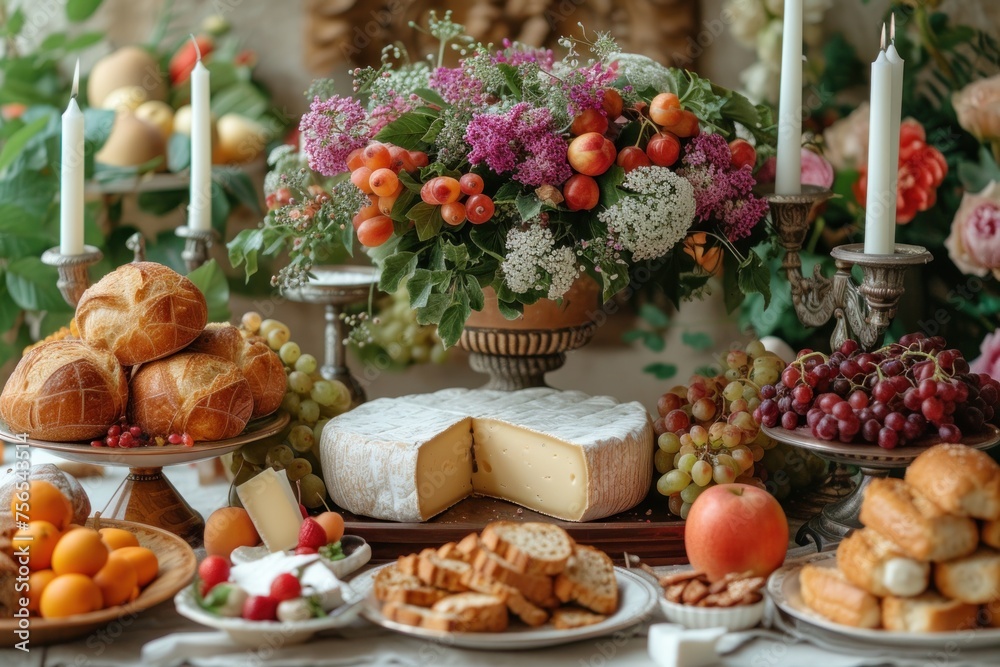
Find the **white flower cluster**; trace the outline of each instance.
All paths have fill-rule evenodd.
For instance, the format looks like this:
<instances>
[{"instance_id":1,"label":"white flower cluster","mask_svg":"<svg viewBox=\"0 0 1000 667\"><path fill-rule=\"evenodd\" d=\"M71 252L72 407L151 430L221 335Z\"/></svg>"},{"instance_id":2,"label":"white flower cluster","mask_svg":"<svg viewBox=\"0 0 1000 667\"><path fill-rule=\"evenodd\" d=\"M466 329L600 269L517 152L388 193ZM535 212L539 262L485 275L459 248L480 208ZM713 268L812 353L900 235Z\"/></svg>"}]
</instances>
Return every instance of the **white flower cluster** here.
<instances>
[{"instance_id":1,"label":"white flower cluster","mask_svg":"<svg viewBox=\"0 0 1000 667\"><path fill-rule=\"evenodd\" d=\"M652 166L635 168L626 177L622 187L631 192L597 216L618 238L623 247L631 252L634 260L645 260L663 256L684 238L694 219L696 208L693 188L687 180L665 167Z\"/></svg>"},{"instance_id":2,"label":"white flower cluster","mask_svg":"<svg viewBox=\"0 0 1000 667\"><path fill-rule=\"evenodd\" d=\"M668 69L661 64L646 56L632 53L619 53L610 56L611 60L617 63L620 72L636 91L641 91L650 88L660 91L670 91L673 83Z\"/></svg>"},{"instance_id":3,"label":"white flower cluster","mask_svg":"<svg viewBox=\"0 0 1000 667\"><path fill-rule=\"evenodd\" d=\"M549 228L539 224L530 224L523 228L515 227L508 232L506 243L506 256L500 267L511 290L520 293L542 289L541 283L546 273L550 279L547 298L555 300L566 294L579 274L580 268L577 264L576 255L572 248L564 246L556 247L554 236Z\"/></svg>"},{"instance_id":4,"label":"white flower cluster","mask_svg":"<svg viewBox=\"0 0 1000 667\"><path fill-rule=\"evenodd\" d=\"M780 66L784 0L727 0L724 10L728 15L732 34L741 43L756 50L758 60L741 73L741 79L748 95L756 102L766 101L777 102L777 85L780 78ZM803 0L803 39L807 46L814 47L820 45L823 39L823 20L825 12L833 6L833 0Z\"/></svg>"}]
</instances>

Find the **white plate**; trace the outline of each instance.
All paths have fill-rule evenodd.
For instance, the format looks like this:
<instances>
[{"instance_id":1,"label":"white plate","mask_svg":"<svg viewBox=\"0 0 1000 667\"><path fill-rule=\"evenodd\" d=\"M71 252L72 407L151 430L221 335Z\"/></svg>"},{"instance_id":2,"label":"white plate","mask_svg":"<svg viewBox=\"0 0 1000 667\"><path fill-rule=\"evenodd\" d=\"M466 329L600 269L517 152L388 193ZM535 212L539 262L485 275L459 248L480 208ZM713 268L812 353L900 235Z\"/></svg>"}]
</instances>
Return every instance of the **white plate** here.
<instances>
[{"instance_id":1,"label":"white plate","mask_svg":"<svg viewBox=\"0 0 1000 667\"><path fill-rule=\"evenodd\" d=\"M176 608L180 615L203 625L226 632L235 643L251 647L290 645L304 642L319 632L348 625L354 621L362 605L364 597L358 594L352 586L342 582L345 603L341 607L331 610L326 617L294 622L264 621L250 621L242 618L220 617L205 610L196 602L192 587L188 586L176 595L174 599ZM275 643L280 639L280 644Z\"/></svg>"},{"instance_id":2,"label":"white plate","mask_svg":"<svg viewBox=\"0 0 1000 667\"><path fill-rule=\"evenodd\" d=\"M346 557L340 560L331 561L321 557L320 562L333 572L339 579L343 579L365 565L370 561L372 554L371 548L363 538L352 536L344 536L341 541ZM266 546L261 545L253 547L238 547L231 553L230 558L233 565L237 565L254 561L264 557L271 553Z\"/></svg>"},{"instance_id":3,"label":"white plate","mask_svg":"<svg viewBox=\"0 0 1000 667\"><path fill-rule=\"evenodd\" d=\"M619 606L616 612L600 623L575 629L561 630L548 625L532 628L514 620L507 631L495 633L450 633L396 623L385 618L380 611L381 603L375 599L372 590L374 577L381 567L363 573L351 582L357 592L366 598L360 614L377 625L414 637L435 641L462 648L501 650L517 650L549 647L602 636L631 627L649 618L656 607L661 591L659 587L639 575L622 568L615 568L619 592Z\"/></svg>"},{"instance_id":4,"label":"white plate","mask_svg":"<svg viewBox=\"0 0 1000 667\"><path fill-rule=\"evenodd\" d=\"M836 567L836 553L826 552L784 566L772 574L767 583L767 592L774 602L778 609L808 628L821 630L825 638L841 641L854 647L860 642L881 647L897 647L901 649L937 649L950 645L972 649L1000 646L1000 629L980 628L950 632L924 633L912 633L883 630L861 629L835 623L813 612L802 599L799 581L799 573L805 563L809 563L821 567Z\"/></svg>"}]
</instances>

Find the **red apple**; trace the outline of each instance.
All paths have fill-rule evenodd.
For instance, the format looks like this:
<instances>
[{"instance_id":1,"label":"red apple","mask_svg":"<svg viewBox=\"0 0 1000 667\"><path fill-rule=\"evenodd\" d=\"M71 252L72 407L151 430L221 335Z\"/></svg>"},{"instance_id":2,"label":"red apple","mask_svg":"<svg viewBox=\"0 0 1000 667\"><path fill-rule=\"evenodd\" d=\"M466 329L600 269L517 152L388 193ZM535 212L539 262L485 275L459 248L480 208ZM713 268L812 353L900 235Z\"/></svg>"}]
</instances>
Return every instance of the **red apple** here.
<instances>
[{"instance_id":1,"label":"red apple","mask_svg":"<svg viewBox=\"0 0 1000 667\"><path fill-rule=\"evenodd\" d=\"M733 168L738 169L744 166L754 167L756 163L756 152L754 147L747 141L743 139L736 139L729 143L731 154L731 160Z\"/></svg>"},{"instance_id":2,"label":"red apple","mask_svg":"<svg viewBox=\"0 0 1000 667\"><path fill-rule=\"evenodd\" d=\"M571 211L586 210L591 210L599 204L600 192L599 187L594 178L581 174L574 174L563 184L563 195L566 205Z\"/></svg>"},{"instance_id":3,"label":"red apple","mask_svg":"<svg viewBox=\"0 0 1000 667\"><path fill-rule=\"evenodd\" d=\"M787 518L777 500L767 492L751 485L741 484L723 484L709 488L698 497L690 508L685 527L685 549L692 568L705 572L711 581L716 581L730 573L752 572L756 576L767 576L782 565L787 552L789 533Z\"/></svg>"},{"instance_id":4,"label":"red apple","mask_svg":"<svg viewBox=\"0 0 1000 667\"><path fill-rule=\"evenodd\" d=\"M577 137L570 142L567 152L567 156L570 166L579 173L590 176L597 176L606 172L614 163L617 153L614 143L598 132L588 132Z\"/></svg>"},{"instance_id":5,"label":"red apple","mask_svg":"<svg viewBox=\"0 0 1000 667\"><path fill-rule=\"evenodd\" d=\"M652 165L651 160L643 150L635 146L627 146L617 153L616 164L621 167L627 173L639 167Z\"/></svg>"},{"instance_id":6,"label":"red apple","mask_svg":"<svg viewBox=\"0 0 1000 667\"><path fill-rule=\"evenodd\" d=\"M646 148L646 153L653 164L664 167L672 166L678 160L680 153L680 142L676 135L667 131L663 131L653 136L649 141Z\"/></svg>"},{"instance_id":7,"label":"red apple","mask_svg":"<svg viewBox=\"0 0 1000 667\"><path fill-rule=\"evenodd\" d=\"M582 112L574 119L570 129L571 135L578 136L590 132L595 132L602 135L607 131L609 124L608 119L600 109L588 108Z\"/></svg>"}]
</instances>

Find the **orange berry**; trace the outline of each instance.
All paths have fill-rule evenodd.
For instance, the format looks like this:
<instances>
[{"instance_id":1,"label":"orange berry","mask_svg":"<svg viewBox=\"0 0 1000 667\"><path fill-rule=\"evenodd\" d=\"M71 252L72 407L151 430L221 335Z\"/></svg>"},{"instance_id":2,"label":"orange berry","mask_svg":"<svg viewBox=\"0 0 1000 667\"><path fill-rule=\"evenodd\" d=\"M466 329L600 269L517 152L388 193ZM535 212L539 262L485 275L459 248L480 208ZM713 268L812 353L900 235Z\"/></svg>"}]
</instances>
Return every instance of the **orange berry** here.
<instances>
[{"instance_id":1,"label":"orange berry","mask_svg":"<svg viewBox=\"0 0 1000 667\"><path fill-rule=\"evenodd\" d=\"M468 197L465 202L467 219L473 224L481 224L486 222L493 216L495 208L493 200L489 196L482 194L477 194Z\"/></svg>"},{"instance_id":2,"label":"orange berry","mask_svg":"<svg viewBox=\"0 0 1000 667\"><path fill-rule=\"evenodd\" d=\"M110 607L122 604L128 601L138 584L138 576L135 569L127 559L119 558L113 559L109 558L102 569L93 577L93 581L101 591L103 607Z\"/></svg>"},{"instance_id":3,"label":"orange berry","mask_svg":"<svg viewBox=\"0 0 1000 667\"><path fill-rule=\"evenodd\" d=\"M350 179L364 194L372 194L372 190L369 182L372 172L366 165L355 170L351 174Z\"/></svg>"},{"instance_id":4,"label":"orange berry","mask_svg":"<svg viewBox=\"0 0 1000 667\"><path fill-rule=\"evenodd\" d=\"M362 158L362 149L355 149L349 153L346 163L347 166L350 171L354 171L360 167L364 166L364 162Z\"/></svg>"},{"instance_id":5,"label":"orange berry","mask_svg":"<svg viewBox=\"0 0 1000 667\"><path fill-rule=\"evenodd\" d=\"M398 194L392 194L394 195L380 197L378 203L378 208L381 214L391 216L391 212L394 205L398 198Z\"/></svg>"},{"instance_id":6,"label":"orange berry","mask_svg":"<svg viewBox=\"0 0 1000 667\"><path fill-rule=\"evenodd\" d=\"M74 573L57 575L45 587L41 594L39 605L40 614L44 618L59 618L96 611L100 609L102 604L101 591L91 578L82 574Z\"/></svg>"},{"instance_id":7,"label":"orange berry","mask_svg":"<svg viewBox=\"0 0 1000 667\"><path fill-rule=\"evenodd\" d=\"M397 189L400 184L400 182L395 172L388 168L381 168L372 172L369 180L369 184L374 195L380 196L388 196L393 194Z\"/></svg>"},{"instance_id":8,"label":"orange berry","mask_svg":"<svg viewBox=\"0 0 1000 667\"><path fill-rule=\"evenodd\" d=\"M365 167L373 171L382 168L387 168L391 166L392 162L392 157L387 146L377 142L371 143L362 150L362 158Z\"/></svg>"},{"instance_id":9,"label":"orange berry","mask_svg":"<svg viewBox=\"0 0 1000 667\"><path fill-rule=\"evenodd\" d=\"M383 244L391 237L394 230L394 226L392 220L388 216L380 215L362 222L357 231L359 242L366 247L377 247Z\"/></svg>"},{"instance_id":10,"label":"orange berry","mask_svg":"<svg viewBox=\"0 0 1000 667\"><path fill-rule=\"evenodd\" d=\"M468 173L461 176L459 180L461 192L466 195L473 195L482 193L484 188L484 181L480 175L473 173Z\"/></svg>"},{"instance_id":11,"label":"orange berry","mask_svg":"<svg viewBox=\"0 0 1000 667\"><path fill-rule=\"evenodd\" d=\"M29 611L35 614L39 614L40 610L40 602L42 593L47 586L57 575L50 569L45 569L30 573L28 581L28 607Z\"/></svg>"},{"instance_id":12,"label":"orange berry","mask_svg":"<svg viewBox=\"0 0 1000 667\"><path fill-rule=\"evenodd\" d=\"M334 543L338 541L343 537L345 530L344 520L341 514L331 511L327 511L313 517L324 529L326 533L328 543Z\"/></svg>"},{"instance_id":13,"label":"orange berry","mask_svg":"<svg viewBox=\"0 0 1000 667\"><path fill-rule=\"evenodd\" d=\"M135 534L127 530L116 528L103 528L98 531L102 540L111 551L121 548L131 546L140 546Z\"/></svg>"},{"instance_id":14,"label":"orange berry","mask_svg":"<svg viewBox=\"0 0 1000 667\"><path fill-rule=\"evenodd\" d=\"M455 201L442 205L441 210L441 214L444 221L448 224L453 226L457 226L463 223L466 219L467 214L465 204L460 202Z\"/></svg>"},{"instance_id":15,"label":"orange berry","mask_svg":"<svg viewBox=\"0 0 1000 667\"><path fill-rule=\"evenodd\" d=\"M150 549L143 547L125 547L111 552L110 559L124 559L134 568L138 578L138 587L144 587L156 578L159 570L159 564L156 556Z\"/></svg>"},{"instance_id":16,"label":"orange berry","mask_svg":"<svg viewBox=\"0 0 1000 667\"><path fill-rule=\"evenodd\" d=\"M412 159L410 151L397 146L390 146L389 150L392 161L391 165L391 169L396 172L402 171L411 172L415 171L417 167Z\"/></svg>"},{"instance_id":17,"label":"orange berry","mask_svg":"<svg viewBox=\"0 0 1000 667\"><path fill-rule=\"evenodd\" d=\"M73 519L73 508L70 502L55 485L43 480L30 480L26 497L19 498L20 493L14 493L11 498L11 513L15 521L29 522L36 520L47 521L55 525L58 530L62 530Z\"/></svg>"},{"instance_id":18,"label":"orange berry","mask_svg":"<svg viewBox=\"0 0 1000 667\"><path fill-rule=\"evenodd\" d=\"M50 568L54 551L60 539L60 532L50 521L36 520L28 523L28 527L19 529L15 533L12 540L14 547L27 546L29 567L32 570L44 570Z\"/></svg>"},{"instance_id":19,"label":"orange berry","mask_svg":"<svg viewBox=\"0 0 1000 667\"><path fill-rule=\"evenodd\" d=\"M417 168L421 168L427 166L429 163L429 159L426 153L422 151L410 151L410 157L416 169Z\"/></svg>"},{"instance_id":20,"label":"orange berry","mask_svg":"<svg viewBox=\"0 0 1000 667\"><path fill-rule=\"evenodd\" d=\"M65 533L58 542L52 554L52 569L59 575L77 573L90 577L96 574L105 564L109 556L109 549L102 540L98 532L88 528L82 528Z\"/></svg>"}]
</instances>

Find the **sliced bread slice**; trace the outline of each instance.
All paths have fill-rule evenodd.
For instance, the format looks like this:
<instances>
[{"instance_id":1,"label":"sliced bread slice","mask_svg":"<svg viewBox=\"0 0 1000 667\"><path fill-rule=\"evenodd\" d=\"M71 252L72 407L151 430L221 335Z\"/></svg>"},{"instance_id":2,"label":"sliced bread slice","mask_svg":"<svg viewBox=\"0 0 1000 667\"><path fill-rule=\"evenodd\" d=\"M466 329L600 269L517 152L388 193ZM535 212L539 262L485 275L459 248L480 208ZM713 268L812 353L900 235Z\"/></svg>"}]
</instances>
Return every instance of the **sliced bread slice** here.
<instances>
[{"instance_id":1,"label":"sliced bread slice","mask_svg":"<svg viewBox=\"0 0 1000 667\"><path fill-rule=\"evenodd\" d=\"M422 607L429 607L445 596L447 592L425 585L418 577L407 574L399 569L397 565L391 565L380 570L374 580L374 591L377 600L384 602L395 602Z\"/></svg>"},{"instance_id":2,"label":"sliced bread slice","mask_svg":"<svg viewBox=\"0 0 1000 667\"><path fill-rule=\"evenodd\" d=\"M552 619L554 627L558 629L569 629L587 626L596 624L606 620L607 616L599 614L595 614L582 609L568 607L558 609L554 611Z\"/></svg>"},{"instance_id":3,"label":"sliced bread slice","mask_svg":"<svg viewBox=\"0 0 1000 667\"><path fill-rule=\"evenodd\" d=\"M479 632L500 632L507 628L509 620L505 602L499 596L469 592L449 596L439 601L432 607L432 611L440 613L443 618L426 617L424 627L448 631Z\"/></svg>"},{"instance_id":4,"label":"sliced bread slice","mask_svg":"<svg viewBox=\"0 0 1000 667\"><path fill-rule=\"evenodd\" d=\"M554 589L557 597L564 602L574 602L599 614L612 614L618 607L618 588L612 560L603 552L590 546L577 546L575 553L562 573L557 576Z\"/></svg>"},{"instance_id":5,"label":"sliced bread slice","mask_svg":"<svg viewBox=\"0 0 1000 667\"><path fill-rule=\"evenodd\" d=\"M562 572L573 553L574 542L564 530L552 524L537 522L523 522L498 521L489 524L482 530L481 541L484 547L494 552L509 562L516 571L527 574L546 575L554 575Z\"/></svg>"},{"instance_id":6,"label":"sliced bread slice","mask_svg":"<svg viewBox=\"0 0 1000 667\"><path fill-rule=\"evenodd\" d=\"M461 581L462 576L471 570L471 566L466 562L441 558L434 549L425 549L420 555L417 564L417 577L425 584L452 592L463 592L469 590Z\"/></svg>"},{"instance_id":7,"label":"sliced bread slice","mask_svg":"<svg viewBox=\"0 0 1000 667\"><path fill-rule=\"evenodd\" d=\"M537 627L546 623L550 614L544 609L528 601L520 591L513 587L490 579L474 571L462 578L462 582L474 591L494 595L504 600L508 610L519 618L526 624L532 627Z\"/></svg>"},{"instance_id":8,"label":"sliced bread slice","mask_svg":"<svg viewBox=\"0 0 1000 667\"><path fill-rule=\"evenodd\" d=\"M472 568L478 573L489 579L511 586L521 592L527 600L542 607L553 608L559 606L559 600L555 597L553 578L548 576L523 574L515 570L512 565L492 551L482 549L476 555Z\"/></svg>"},{"instance_id":9,"label":"sliced bread slice","mask_svg":"<svg viewBox=\"0 0 1000 667\"><path fill-rule=\"evenodd\" d=\"M420 627L436 627L453 623L457 624L461 620L456 616L452 616L440 611L434 611L430 609L398 602L390 601L382 606L381 613L387 620L406 625Z\"/></svg>"}]
</instances>

